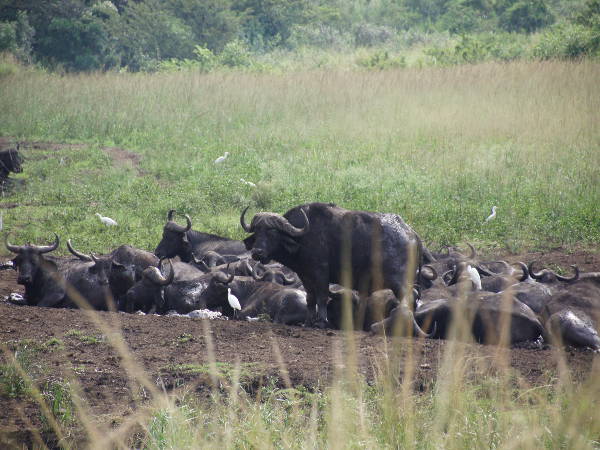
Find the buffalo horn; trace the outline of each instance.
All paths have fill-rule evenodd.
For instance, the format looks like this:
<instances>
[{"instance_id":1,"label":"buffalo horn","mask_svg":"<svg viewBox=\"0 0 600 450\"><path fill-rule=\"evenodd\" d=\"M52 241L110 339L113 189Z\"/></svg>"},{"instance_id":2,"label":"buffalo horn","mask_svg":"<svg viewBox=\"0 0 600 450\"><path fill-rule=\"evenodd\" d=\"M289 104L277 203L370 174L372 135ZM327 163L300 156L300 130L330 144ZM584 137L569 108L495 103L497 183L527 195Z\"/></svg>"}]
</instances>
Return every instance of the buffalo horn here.
<instances>
[{"instance_id":1,"label":"buffalo horn","mask_svg":"<svg viewBox=\"0 0 600 450\"><path fill-rule=\"evenodd\" d=\"M571 277L566 277L556 274L555 275L558 280L565 282L569 282L576 281L579 277L580 272L579 271L578 267L575 265L571 265L574 271L574 275Z\"/></svg>"},{"instance_id":2,"label":"buffalo horn","mask_svg":"<svg viewBox=\"0 0 600 450\"><path fill-rule=\"evenodd\" d=\"M173 220L173 216L175 212L175 211L176 210L172 209L168 211L167 220L167 221L171 221Z\"/></svg>"},{"instance_id":3,"label":"buffalo horn","mask_svg":"<svg viewBox=\"0 0 600 450\"><path fill-rule=\"evenodd\" d=\"M202 271L209 272L210 270L210 266L209 268L203 259L198 259L195 254L192 253L192 256L194 264L199 265Z\"/></svg>"},{"instance_id":4,"label":"buffalo horn","mask_svg":"<svg viewBox=\"0 0 600 450\"><path fill-rule=\"evenodd\" d=\"M37 246L33 245L30 247L33 247L39 254L47 253L51 252L57 249L59 245L59 236L55 233L54 232L55 237L55 241L53 244L45 246Z\"/></svg>"},{"instance_id":5,"label":"buffalo horn","mask_svg":"<svg viewBox=\"0 0 600 450\"><path fill-rule=\"evenodd\" d=\"M247 225L245 221L245 214L249 208L251 206L247 206L242 212L241 216L240 217L240 223L245 232L250 233L252 233L252 227Z\"/></svg>"},{"instance_id":6,"label":"buffalo horn","mask_svg":"<svg viewBox=\"0 0 600 450\"><path fill-rule=\"evenodd\" d=\"M521 268L522 274L522 276L517 280L521 282L526 280L529 276L529 271L526 265L522 262L513 263L517 265Z\"/></svg>"},{"instance_id":7,"label":"buffalo horn","mask_svg":"<svg viewBox=\"0 0 600 450\"><path fill-rule=\"evenodd\" d=\"M282 272L284 284L288 284L287 285L295 283L296 281L295 277L293 276L289 278Z\"/></svg>"},{"instance_id":8,"label":"buffalo horn","mask_svg":"<svg viewBox=\"0 0 600 450\"><path fill-rule=\"evenodd\" d=\"M8 250L14 253L19 253L21 252L23 247L11 244L8 240L8 236L9 234L8 232L5 237L5 245Z\"/></svg>"},{"instance_id":9,"label":"buffalo horn","mask_svg":"<svg viewBox=\"0 0 600 450\"><path fill-rule=\"evenodd\" d=\"M473 245L472 245L468 242L467 241L466 245L470 248L471 252L470 256L469 254L469 259L475 259L477 255L477 253Z\"/></svg>"},{"instance_id":10,"label":"buffalo horn","mask_svg":"<svg viewBox=\"0 0 600 450\"><path fill-rule=\"evenodd\" d=\"M291 236L296 237L301 236L305 234L309 231L309 220L303 208L300 209L302 214L304 222L304 226L301 228L294 227L288 220L281 216L283 220L281 221L282 230Z\"/></svg>"},{"instance_id":11,"label":"buffalo horn","mask_svg":"<svg viewBox=\"0 0 600 450\"><path fill-rule=\"evenodd\" d=\"M434 267L430 265L426 264L425 266L424 264L421 270L421 275L426 279L430 281L431 281L435 280L438 276L438 274ZM425 271L422 270L425 268L427 268L431 274L432 275L426 275Z\"/></svg>"},{"instance_id":12,"label":"buffalo horn","mask_svg":"<svg viewBox=\"0 0 600 450\"><path fill-rule=\"evenodd\" d=\"M537 280L541 279L543 275L543 271L536 273L533 268L535 261L533 261L529 263L528 267L528 271L531 277Z\"/></svg>"},{"instance_id":13,"label":"buffalo horn","mask_svg":"<svg viewBox=\"0 0 600 450\"><path fill-rule=\"evenodd\" d=\"M79 258L80 260L89 262L93 260L92 259L91 257L78 251L74 249L71 243L71 239L67 239L67 247L70 252L75 256Z\"/></svg>"}]
</instances>

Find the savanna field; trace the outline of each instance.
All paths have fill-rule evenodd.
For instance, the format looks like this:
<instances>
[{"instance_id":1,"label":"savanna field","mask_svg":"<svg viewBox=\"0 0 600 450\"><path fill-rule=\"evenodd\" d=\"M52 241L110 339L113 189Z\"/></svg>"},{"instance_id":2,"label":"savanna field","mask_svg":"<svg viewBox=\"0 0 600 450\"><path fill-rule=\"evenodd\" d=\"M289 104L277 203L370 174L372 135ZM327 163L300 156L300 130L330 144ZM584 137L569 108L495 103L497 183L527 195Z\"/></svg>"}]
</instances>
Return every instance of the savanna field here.
<instances>
[{"instance_id":1,"label":"savanna field","mask_svg":"<svg viewBox=\"0 0 600 450\"><path fill-rule=\"evenodd\" d=\"M284 212L304 202L332 202L349 209L398 213L416 230L430 249L469 242L489 256L557 254L575 255L586 271L600 271L600 64L593 62L521 62L372 71L360 70L315 70L291 73L195 72L60 75L25 69L0 78L0 134L6 142L23 141L24 170L0 199L3 229L13 243L48 243L56 232L64 243L69 237L80 251L106 253L123 243L152 251L158 244L168 209L191 216L194 229L239 239L246 236L239 224L240 210ZM210 324L200 320L61 311L21 313L26 308L3 304L1 390L8 406L2 414L3 439L12 445L117 448L460 448L598 448L600 444L600 380L597 355L581 350L527 350L443 341L374 337L367 334L237 322ZM104 228L94 213L114 218L120 226ZM497 218L484 224L492 206L497 205ZM226 151L230 155L223 164L212 162ZM4 288L19 287L3 274ZM569 268L559 262L553 267L560 272ZM0 256L6 260L10 254L2 245ZM63 243L57 253L68 254Z\"/></svg>"}]
</instances>

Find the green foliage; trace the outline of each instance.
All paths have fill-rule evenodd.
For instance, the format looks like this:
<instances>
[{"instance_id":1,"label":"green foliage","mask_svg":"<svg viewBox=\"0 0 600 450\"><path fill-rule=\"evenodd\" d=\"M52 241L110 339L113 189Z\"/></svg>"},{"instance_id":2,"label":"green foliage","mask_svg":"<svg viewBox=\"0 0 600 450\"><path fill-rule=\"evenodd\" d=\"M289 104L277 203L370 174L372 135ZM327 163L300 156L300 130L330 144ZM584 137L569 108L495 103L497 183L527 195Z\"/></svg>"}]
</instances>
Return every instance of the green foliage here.
<instances>
[{"instance_id":1,"label":"green foliage","mask_svg":"<svg viewBox=\"0 0 600 450\"><path fill-rule=\"evenodd\" d=\"M539 41L533 50L533 56L540 59L545 60L557 58L560 59L575 59L587 56L600 56L600 27L593 28L578 24L563 23L555 26L541 34Z\"/></svg>"},{"instance_id":2,"label":"green foliage","mask_svg":"<svg viewBox=\"0 0 600 450\"><path fill-rule=\"evenodd\" d=\"M27 373L31 365L32 355L32 351L25 346L21 346L15 351L14 355L15 361L7 364L0 365L0 394L13 398L17 398L27 395L29 391L29 383L21 374L21 370Z\"/></svg>"},{"instance_id":3,"label":"green foliage","mask_svg":"<svg viewBox=\"0 0 600 450\"><path fill-rule=\"evenodd\" d=\"M406 59L402 56L391 57L388 51L376 51L364 56L358 57L356 61L357 65L369 69L378 69L380 70L385 69L406 67Z\"/></svg>"},{"instance_id":4,"label":"green foliage","mask_svg":"<svg viewBox=\"0 0 600 450\"><path fill-rule=\"evenodd\" d=\"M249 67L252 63L252 56L247 46L241 40L235 40L226 44L223 50L219 55L218 60L221 65L228 67Z\"/></svg>"},{"instance_id":5,"label":"green foliage","mask_svg":"<svg viewBox=\"0 0 600 450\"><path fill-rule=\"evenodd\" d=\"M530 33L553 23L555 19L543 0L505 0L500 2L499 25L505 30L511 32L523 32Z\"/></svg>"}]
</instances>

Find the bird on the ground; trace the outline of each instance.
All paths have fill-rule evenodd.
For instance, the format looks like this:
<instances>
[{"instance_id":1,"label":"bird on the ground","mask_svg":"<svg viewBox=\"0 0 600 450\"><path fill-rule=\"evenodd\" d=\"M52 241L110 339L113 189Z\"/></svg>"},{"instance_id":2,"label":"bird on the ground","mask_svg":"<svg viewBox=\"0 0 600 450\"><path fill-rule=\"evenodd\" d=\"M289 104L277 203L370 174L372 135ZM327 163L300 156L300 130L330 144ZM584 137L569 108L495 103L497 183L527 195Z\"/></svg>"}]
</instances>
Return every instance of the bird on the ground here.
<instances>
[{"instance_id":1,"label":"bird on the ground","mask_svg":"<svg viewBox=\"0 0 600 450\"><path fill-rule=\"evenodd\" d=\"M95 214L104 225L109 226L116 226L118 225L116 221L111 218L103 216L98 213L95 213Z\"/></svg>"},{"instance_id":2,"label":"bird on the ground","mask_svg":"<svg viewBox=\"0 0 600 450\"><path fill-rule=\"evenodd\" d=\"M486 218L484 223L486 223L490 221L491 220L495 219L496 215L496 206L492 206L491 210L491 214Z\"/></svg>"},{"instance_id":3,"label":"bird on the ground","mask_svg":"<svg viewBox=\"0 0 600 450\"><path fill-rule=\"evenodd\" d=\"M234 317L237 311L241 310L241 306L238 299L235 295L231 293L231 288L228 288L228 302L231 307L234 311Z\"/></svg>"},{"instance_id":4,"label":"bird on the ground","mask_svg":"<svg viewBox=\"0 0 600 450\"><path fill-rule=\"evenodd\" d=\"M240 178L240 181L244 184L254 188L256 187L256 184L252 182L244 180L243 178Z\"/></svg>"},{"instance_id":5,"label":"bird on the ground","mask_svg":"<svg viewBox=\"0 0 600 450\"><path fill-rule=\"evenodd\" d=\"M220 156L216 159L214 160L214 164L220 164L224 162L227 158L229 156L229 152L224 152L224 155Z\"/></svg>"},{"instance_id":6,"label":"bird on the ground","mask_svg":"<svg viewBox=\"0 0 600 450\"><path fill-rule=\"evenodd\" d=\"M482 285L481 280L479 273L475 268L470 265L467 265L467 271L469 275L469 277L476 287L478 291L482 289Z\"/></svg>"}]
</instances>

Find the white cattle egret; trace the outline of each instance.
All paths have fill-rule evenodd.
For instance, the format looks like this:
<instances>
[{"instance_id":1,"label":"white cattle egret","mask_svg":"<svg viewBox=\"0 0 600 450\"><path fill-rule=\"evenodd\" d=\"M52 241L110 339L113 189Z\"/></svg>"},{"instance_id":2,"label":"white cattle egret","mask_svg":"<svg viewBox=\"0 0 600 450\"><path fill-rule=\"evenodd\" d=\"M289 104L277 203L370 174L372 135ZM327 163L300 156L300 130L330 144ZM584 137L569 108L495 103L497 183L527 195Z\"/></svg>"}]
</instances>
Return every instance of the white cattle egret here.
<instances>
[{"instance_id":1,"label":"white cattle egret","mask_svg":"<svg viewBox=\"0 0 600 450\"><path fill-rule=\"evenodd\" d=\"M224 155L221 156L216 159L215 158L214 164L220 164L224 162L227 158L229 154L229 152L225 152Z\"/></svg>"},{"instance_id":2,"label":"white cattle egret","mask_svg":"<svg viewBox=\"0 0 600 450\"><path fill-rule=\"evenodd\" d=\"M231 293L231 288L228 288L228 302L230 306L234 309L234 315L237 310L241 310L241 306L238 299L235 295Z\"/></svg>"},{"instance_id":3,"label":"white cattle egret","mask_svg":"<svg viewBox=\"0 0 600 450\"><path fill-rule=\"evenodd\" d=\"M468 264L467 269L467 270L469 277L476 287L478 291L482 289L481 279L479 273L476 268L475 268Z\"/></svg>"},{"instance_id":4,"label":"white cattle egret","mask_svg":"<svg viewBox=\"0 0 600 450\"><path fill-rule=\"evenodd\" d=\"M107 226L116 226L118 225L116 221L111 218L103 216L98 213L95 213L96 216L98 216L99 220L104 224Z\"/></svg>"},{"instance_id":5,"label":"white cattle egret","mask_svg":"<svg viewBox=\"0 0 600 450\"><path fill-rule=\"evenodd\" d=\"M491 220L495 218L496 216L496 206L492 206L491 210L491 214L485 219L485 223L486 223Z\"/></svg>"},{"instance_id":6,"label":"white cattle egret","mask_svg":"<svg viewBox=\"0 0 600 450\"><path fill-rule=\"evenodd\" d=\"M256 187L256 184L252 182L244 180L243 178L240 178L240 181L244 184L254 188Z\"/></svg>"}]
</instances>

